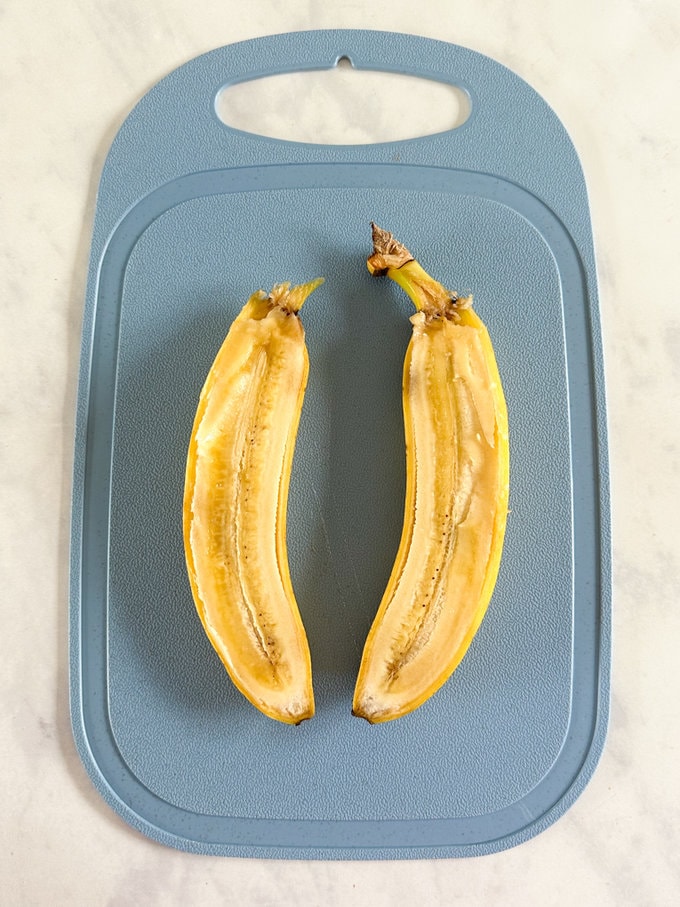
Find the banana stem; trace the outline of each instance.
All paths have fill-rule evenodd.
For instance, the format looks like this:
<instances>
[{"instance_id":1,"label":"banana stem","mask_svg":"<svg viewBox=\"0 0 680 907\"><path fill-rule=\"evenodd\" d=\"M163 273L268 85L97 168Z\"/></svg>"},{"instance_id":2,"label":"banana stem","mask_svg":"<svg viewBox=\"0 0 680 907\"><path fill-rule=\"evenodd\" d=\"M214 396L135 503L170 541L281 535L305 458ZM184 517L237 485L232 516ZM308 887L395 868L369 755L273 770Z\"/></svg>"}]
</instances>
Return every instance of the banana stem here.
<instances>
[{"instance_id":1,"label":"banana stem","mask_svg":"<svg viewBox=\"0 0 680 907\"><path fill-rule=\"evenodd\" d=\"M428 274L414 258L407 248L389 232L372 223L373 254L367 260L368 271L374 276L387 276L402 287L414 304L417 310L429 317L456 317L458 311L471 305L472 297L460 297L450 291Z\"/></svg>"},{"instance_id":2,"label":"banana stem","mask_svg":"<svg viewBox=\"0 0 680 907\"><path fill-rule=\"evenodd\" d=\"M321 277L306 283L290 288L290 283L283 283L275 285L267 298L273 305L281 308L285 311L292 314L299 312L300 308L311 293L324 282L324 278Z\"/></svg>"}]
</instances>

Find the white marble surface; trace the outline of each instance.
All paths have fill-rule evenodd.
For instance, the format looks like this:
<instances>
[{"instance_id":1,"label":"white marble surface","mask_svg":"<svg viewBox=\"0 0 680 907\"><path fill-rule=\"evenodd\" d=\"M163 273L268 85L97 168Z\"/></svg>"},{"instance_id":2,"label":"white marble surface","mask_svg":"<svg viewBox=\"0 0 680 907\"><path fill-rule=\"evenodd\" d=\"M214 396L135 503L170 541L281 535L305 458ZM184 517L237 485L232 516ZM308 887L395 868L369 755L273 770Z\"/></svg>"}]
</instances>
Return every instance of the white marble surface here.
<instances>
[{"instance_id":1,"label":"white marble surface","mask_svg":"<svg viewBox=\"0 0 680 907\"><path fill-rule=\"evenodd\" d=\"M244 4L229 0L64 1L6 0L0 14L1 367L0 446L2 589L0 648L0 757L3 769L0 851L3 904L16 905L252 904L381 905L666 905L680 889L680 687L678 671L680 556L678 512L680 365L680 316L676 299L680 189L677 89L680 84L680 9L674 0L547 0L469 0L410 3L399 0L336 0L331 4L269 0ZM140 836L108 809L85 776L72 742L67 705L67 565L73 422L80 321L96 184L107 146L133 103L164 74L203 51L234 41L274 32L323 27L385 28L440 38L487 53L522 75L553 105L572 135L587 174L597 246L610 415L615 591L612 717L605 752L595 776L575 805L556 825L521 847L482 859L380 863L273 862L193 856L167 849ZM343 106L337 103L327 128L343 124Z\"/></svg>"}]
</instances>

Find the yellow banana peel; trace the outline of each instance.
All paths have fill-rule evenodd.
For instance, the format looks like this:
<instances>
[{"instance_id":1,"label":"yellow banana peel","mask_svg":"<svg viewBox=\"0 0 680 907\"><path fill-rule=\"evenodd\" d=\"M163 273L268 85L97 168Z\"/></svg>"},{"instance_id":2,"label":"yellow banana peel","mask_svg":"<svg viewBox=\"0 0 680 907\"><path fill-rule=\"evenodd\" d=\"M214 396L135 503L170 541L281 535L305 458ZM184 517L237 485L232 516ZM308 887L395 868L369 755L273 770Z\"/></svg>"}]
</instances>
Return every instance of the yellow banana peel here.
<instances>
[{"instance_id":1,"label":"yellow banana peel","mask_svg":"<svg viewBox=\"0 0 680 907\"><path fill-rule=\"evenodd\" d=\"M187 456L183 513L186 562L194 601L205 632L238 689L262 713L283 723L298 724L314 714L310 651L291 582L286 545L286 512L293 455L309 367L304 330L298 312L306 298L323 280L319 279L297 287L279 283L269 294L259 291L251 297L233 323L217 355L201 392Z\"/></svg>"},{"instance_id":2,"label":"yellow banana peel","mask_svg":"<svg viewBox=\"0 0 680 907\"><path fill-rule=\"evenodd\" d=\"M418 310L411 318L413 330L403 366L403 397L406 449L406 497L402 536L389 581L365 644L353 700L353 713L376 724L413 712L440 688L460 663L482 621L494 589L500 565L508 508L509 476L508 418L502 385L488 331L471 307L472 297L457 297L426 273L405 247L386 231L373 224L374 252L366 264L374 276L387 275L405 290Z\"/></svg>"}]
</instances>

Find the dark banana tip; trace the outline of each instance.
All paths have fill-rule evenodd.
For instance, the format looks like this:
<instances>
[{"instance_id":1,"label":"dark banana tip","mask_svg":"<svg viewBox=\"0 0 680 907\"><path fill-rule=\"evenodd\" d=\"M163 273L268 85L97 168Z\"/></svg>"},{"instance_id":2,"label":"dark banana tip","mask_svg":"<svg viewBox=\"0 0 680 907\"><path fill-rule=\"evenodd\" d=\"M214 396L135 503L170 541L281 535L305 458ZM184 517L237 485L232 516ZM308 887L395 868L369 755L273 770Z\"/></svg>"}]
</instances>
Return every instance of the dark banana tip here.
<instances>
[{"instance_id":1,"label":"dark banana tip","mask_svg":"<svg viewBox=\"0 0 680 907\"><path fill-rule=\"evenodd\" d=\"M383 276L391 269L398 269L408 262L415 259L407 248L395 238L392 233L379 227L375 222L371 222L373 253L367 260L367 266L370 273L374 276Z\"/></svg>"}]
</instances>

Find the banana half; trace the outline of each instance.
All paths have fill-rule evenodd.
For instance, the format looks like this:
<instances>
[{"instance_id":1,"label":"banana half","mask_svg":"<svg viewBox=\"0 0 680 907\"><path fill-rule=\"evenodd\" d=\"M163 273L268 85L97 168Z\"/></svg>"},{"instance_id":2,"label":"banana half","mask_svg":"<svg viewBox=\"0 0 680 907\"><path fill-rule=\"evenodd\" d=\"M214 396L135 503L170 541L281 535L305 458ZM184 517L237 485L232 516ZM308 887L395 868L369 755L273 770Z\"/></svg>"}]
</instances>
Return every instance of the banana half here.
<instances>
[{"instance_id":1,"label":"banana half","mask_svg":"<svg viewBox=\"0 0 680 907\"><path fill-rule=\"evenodd\" d=\"M187 457L183 513L185 555L190 583L197 611L206 633L237 688L260 712L283 723L298 724L314 714L310 651L291 583L286 546L286 512L293 453L308 374L308 359L304 331L298 312L305 299L321 283L321 279L291 289L289 284L276 285L268 295L261 290L254 294L234 321L211 368L201 392Z\"/></svg>"},{"instance_id":2,"label":"banana half","mask_svg":"<svg viewBox=\"0 0 680 907\"><path fill-rule=\"evenodd\" d=\"M404 364L403 391L407 470L405 512L401 540L387 587L366 641L354 694L353 713L373 723L388 721L412 712L444 684L463 658L483 618L495 585L500 563L508 508L509 458L507 410L491 342L485 326L471 308L472 297L456 297L426 273L393 235L373 225L374 254L367 260L370 272L377 276L386 274L406 291L418 310L411 318L413 329Z\"/></svg>"}]
</instances>

